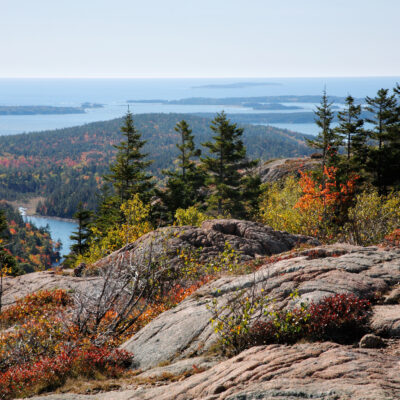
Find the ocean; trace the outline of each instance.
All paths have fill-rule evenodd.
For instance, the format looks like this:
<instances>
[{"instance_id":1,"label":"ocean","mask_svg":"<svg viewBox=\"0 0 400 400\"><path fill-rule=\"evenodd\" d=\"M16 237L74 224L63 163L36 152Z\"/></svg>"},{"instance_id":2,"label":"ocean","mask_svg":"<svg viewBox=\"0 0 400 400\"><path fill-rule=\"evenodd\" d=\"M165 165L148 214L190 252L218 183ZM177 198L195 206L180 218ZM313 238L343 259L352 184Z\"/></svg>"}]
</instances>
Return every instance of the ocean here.
<instances>
[{"instance_id":1,"label":"ocean","mask_svg":"<svg viewBox=\"0 0 400 400\"><path fill-rule=\"evenodd\" d=\"M83 102L100 103L105 107L89 109L85 114L50 115L0 116L0 135L6 135L76 126L92 122L122 117L127 111L127 100L148 100L152 99L171 100L193 97L210 97L214 98L289 95L320 95L325 87L328 95L343 96L350 94L354 97L374 96L379 88L393 88L400 77L369 77L367 78L262 78L252 79L248 78L212 79L0 79L0 105L8 106L29 105L64 106L80 106ZM228 107L223 105L209 106L170 105L152 103L137 103L130 106L132 111L137 114L150 112L159 113L177 112L181 113L202 112L218 112L224 110L228 113L251 113L272 111L255 111L249 108L237 107ZM271 124L303 133L316 134L318 130L314 124ZM307 108L311 112L315 105L310 103ZM263 86L253 85L261 82L269 83Z\"/></svg>"}]
</instances>

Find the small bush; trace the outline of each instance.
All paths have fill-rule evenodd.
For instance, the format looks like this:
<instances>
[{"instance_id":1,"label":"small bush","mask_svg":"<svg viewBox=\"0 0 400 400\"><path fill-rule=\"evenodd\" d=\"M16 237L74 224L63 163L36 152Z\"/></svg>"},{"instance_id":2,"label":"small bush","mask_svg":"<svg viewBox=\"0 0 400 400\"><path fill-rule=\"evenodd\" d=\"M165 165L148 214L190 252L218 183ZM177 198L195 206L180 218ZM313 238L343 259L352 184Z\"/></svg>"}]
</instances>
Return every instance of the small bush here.
<instances>
[{"instance_id":1,"label":"small bush","mask_svg":"<svg viewBox=\"0 0 400 400\"><path fill-rule=\"evenodd\" d=\"M353 295L341 294L324 298L320 303L303 304L290 310L274 310L274 301L262 295L248 294L241 292L226 305L220 308L215 299L211 308L214 313L212 320L215 331L220 337L219 345L221 351L226 354L236 354L245 349L255 345L278 343L291 344L301 339L314 340L330 340L342 343L349 343L357 339L365 332L366 324L370 315L371 304L368 300L360 299ZM290 295L294 298L298 296L295 292Z\"/></svg>"},{"instance_id":2,"label":"small bush","mask_svg":"<svg viewBox=\"0 0 400 400\"><path fill-rule=\"evenodd\" d=\"M317 339L340 341L348 342L353 340L363 333L365 326L370 314L371 303L367 300L359 298L351 294L340 294L324 298L320 303L311 303L308 309L309 316L308 325L308 333L312 338Z\"/></svg>"},{"instance_id":3,"label":"small bush","mask_svg":"<svg viewBox=\"0 0 400 400\"><path fill-rule=\"evenodd\" d=\"M174 225L180 226L184 226L188 225L193 226L201 226L202 222L203 222L211 218L204 213L203 213L194 206L193 206L186 209L178 208L175 214L175 221Z\"/></svg>"}]
</instances>

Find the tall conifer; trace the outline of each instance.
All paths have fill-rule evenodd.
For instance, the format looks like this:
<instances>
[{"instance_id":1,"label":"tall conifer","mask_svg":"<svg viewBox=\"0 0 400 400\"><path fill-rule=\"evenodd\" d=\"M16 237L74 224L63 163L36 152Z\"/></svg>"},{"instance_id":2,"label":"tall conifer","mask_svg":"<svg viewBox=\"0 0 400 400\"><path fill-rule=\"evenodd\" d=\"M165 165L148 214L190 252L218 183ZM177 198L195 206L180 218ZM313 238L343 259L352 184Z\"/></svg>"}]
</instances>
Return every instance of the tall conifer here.
<instances>
[{"instance_id":1,"label":"tall conifer","mask_svg":"<svg viewBox=\"0 0 400 400\"><path fill-rule=\"evenodd\" d=\"M258 196L259 192L258 188L260 183L259 177L255 177L251 179L245 174L246 170L253 168L257 165L257 161L249 161L246 156L246 149L242 141L243 129L228 120L226 114L223 112L216 116L212 123L211 128L214 133L213 141L209 141L203 144L208 150L210 155L201 159L204 167L208 174L207 181L208 187L210 192L207 201L210 210L218 214L230 214L235 217L244 217L250 210L246 209L246 205L254 205L254 199Z\"/></svg>"},{"instance_id":2,"label":"tall conifer","mask_svg":"<svg viewBox=\"0 0 400 400\"><path fill-rule=\"evenodd\" d=\"M315 122L321 130L320 131L315 139L307 141L308 145L316 149L321 150L322 154L322 171L324 171L325 166L329 166L334 165L337 161L337 153L340 143L340 139L331 125L333 118L332 103L328 101L326 90L324 90L320 105L316 107L315 113L316 117Z\"/></svg>"},{"instance_id":3,"label":"tall conifer","mask_svg":"<svg viewBox=\"0 0 400 400\"><path fill-rule=\"evenodd\" d=\"M131 198L136 192L144 203L150 200L154 186L151 176L146 173L146 169L153 161L144 161L148 154L142 153L142 149L147 141L141 140L141 135L136 129L133 122L133 117L129 110L124 119L124 125L120 128L125 138L120 144L115 146L117 150L116 161L110 165L110 173L104 178L112 183L121 203Z\"/></svg>"},{"instance_id":4,"label":"tall conifer","mask_svg":"<svg viewBox=\"0 0 400 400\"><path fill-rule=\"evenodd\" d=\"M360 118L362 109L361 110L361 105L356 105L353 97L349 95L346 99L345 107L342 111L338 112L339 126L335 129L345 149L344 166L346 173L346 179L349 179L350 172L355 171L360 171L365 162L366 152L366 133L363 127L364 123L363 119Z\"/></svg>"},{"instance_id":5,"label":"tall conifer","mask_svg":"<svg viewBox=\"0 0 400 400\"><path fill-rule=\"evenodd\" d=\"M398 111L395 95L389 95L389 89L380 89L374 98L366 97L366 109L372 116L365 120L373 126L367 130L368 137L373 140L374 145L370 146L368 168L375 177L375 183L378 188L380 194L386 194L388 185L392 182L391 169L391 164L394 160L392 143L396 140L396 132L395 128L398 117L397 115Z\"/></svg>"},{"instance_id":6,"label":"tall conifer","mask_svg":"<svg viewBox=\"0 0 400 400\"><path fill-rule=\"evenodd\" d=\"M205 175L198 166L194 160L201 155L201 150L195 148L194 137L190 128L186 121L183 120L176 124L175 130L179 135L179 141L176 145L179 151L176 162L176 170L173 171L169 170L162 171L168 178L165 191L161 193L161 197L168 210L170 220L178 208L187 208L196 204L197 202L202 200L200 189L204 184Z\"/></svg>"}]
</instances>

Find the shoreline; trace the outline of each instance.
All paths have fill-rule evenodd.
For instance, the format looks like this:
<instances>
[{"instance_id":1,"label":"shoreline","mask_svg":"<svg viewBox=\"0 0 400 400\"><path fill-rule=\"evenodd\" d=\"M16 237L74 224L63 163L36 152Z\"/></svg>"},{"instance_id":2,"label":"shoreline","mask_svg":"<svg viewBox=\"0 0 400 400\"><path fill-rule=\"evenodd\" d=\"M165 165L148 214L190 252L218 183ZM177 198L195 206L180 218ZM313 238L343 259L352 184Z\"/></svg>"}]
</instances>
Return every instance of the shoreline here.
<instances>
[{"instance_id":1,"label":"shoreline","mask_svg":"<svg viewBox=\"0 0 400 400\"><path fill-rule=\"evenodd\" d=\"M65 218L54 216L48 216L35 213L37 208L38 203L45 200L45 198L38 196L39 197L34 197L25 200L21 200L7 201L8 203L21 213L22 216L31 217L44 218L56 220L60 221L65 222L77 223L77 220L72 218Z\"/></svg>"},{"instance_id":2,"label":"shoreline","mask_svg":"<svg viewBox=\"0 0 400 400\"><path fill-rule=\"evenodd\" d=\"M77 223L77 220L75 219L65 218L53 216L49 216L37 214L29 214L27 213L23 216L30 217L35 217L39 218L55 220L63 222Z\"/></svg>"}]
</instances>

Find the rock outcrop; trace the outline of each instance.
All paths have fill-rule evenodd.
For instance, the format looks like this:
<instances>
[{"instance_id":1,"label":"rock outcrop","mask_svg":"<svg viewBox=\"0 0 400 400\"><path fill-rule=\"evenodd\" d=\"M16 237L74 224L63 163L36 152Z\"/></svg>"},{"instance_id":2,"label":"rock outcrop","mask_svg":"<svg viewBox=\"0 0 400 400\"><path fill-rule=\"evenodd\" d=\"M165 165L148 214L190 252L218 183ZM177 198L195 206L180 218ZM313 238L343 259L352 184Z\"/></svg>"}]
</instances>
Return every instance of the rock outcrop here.
<instances>
[{"instance_id":1,"label":"rock outcrop","mask_svg":"<svg viewBox=\"0 0 400 400\"><path fill-rule=\"evenodd\" d=\"M317 240L306 236L294 235L284 232L276 231L267 226L249 221L226 219L228 220L212 220L204 222L201 228L189 226L183 227L160 228L144 236L137 241L129 245L98 262L98 265L106 265L122 253L128 256L141 258L152 252L154 254L162 254L166 257L168 262L179 265L177 254L178 249L191 247L200 250L200 256L203 261L209 260L223 250L227 241L239 252L242 260L249 260L255 257L275 254L292 249L295 245L304 243L311 244L318 244ZM69 290L75 290L97 283L97 278L73 276L65 271L65 274L52 271L43 271L5 279L3 301L4 306L13 304L16 300L36 291L45 289L49 290L59 288ZM80 266L78 275L82 275L84 268Z\"/></svg>"},{"instance_id":2,"label":"rock outcrop","mask_svg":"<svg viewBox=\"0 0 400 400\"><path fill-rule=\"evenodd\" d=\"M209 260L224 250L225 243L229 242L233 249L238 252L242 261L248 260L258 257L271 255L287 251L300 244L318 245L319 242L315 239L307 236L290 234L286 232L276 231L269 227L259 223L232 219L204 221L201 227L185 226L162 228L158 229L143 236L138 240L113 253L100 261L97 265L105 265L111 262L124 253L126 259L141 259L150 254L163 256L168 258L169 262L179 264L178 251L184 248L191 248L199 251L199 258L203 261Z\"/></svg>"},{"instance_id":3,"label":"rock outcrop","mask_svg":"<svg viewBox=\"0 0 400 400\"><path fill-rule=\"evenodd\" d=\"M308 171L312 170L316 168L321 164L320 160L307 157L301 158L292 158L280 159L272 161L269 161L257 168L257 171L260 175L262 183L275 182L284 178L290 175L299 176L299 171Z\"/></svg>"},{"instance_id":4,"label":"rock outcrop","mask_svg":"<svg viewBox=\"0 0 400 400\"><path fill-rule=\"evenodd\" d=\"M362 349L325 342L327 343L299 344L293 346L277 345L254 347L226 361L222 362L208 370L194 375L180 382L165 384L161 380L153 387L139 385L134 383L122 390L109 393L101 393L90 396L72 394L41 397L33 399L54 400L132 400L136 399L147 400L155 399L162 400L229 400L253 400L257 399L274 400L292 400L305 399L328 400L392 400L400 398L400 374L399 370L400 346L384 349Z\"/></svg>"},{"instance_id":5,"label":"rock outcrop","mask_svg":"<svg viewBox=\"0 0 400 400\"><path fill-rule=\"evenodd\" d=\"M136 399L185 400L196 399L215 400L219 399L240 400L268 399L275 400L315 399L324 400L387 400L400 398L400 351L399 324L400 306L395 292L400 282L400 249L366 248L338 244L288 252L272 259L268 258L256 273L242 276L226 276L204 286L176 307L165 312L152 321L121 347L134 353L134 364L141 372L115 391L90 395L67 394L37 397L44 400L121 400ZM224 360L209 358L209 351L217 339L210 321L211 314L207 307L214 298L223 306L238 290L251 288L255 285L268 296L277 300L275 306L279 308L293 307L297 301L317 302L327 296L344 293L374 300L373 313L369 324L371 336L364 337L360 344L344 345L329 342L301 343L293 345L273 345L253 347L230 359ZM248 254L258 255L257 241L252 233ZM200 233L190 237L204 237L205 243L209 236L202 234L203 228L190 228ZM213 227L210 237L218 236L219 231ZM290 295L295 289L300 296L294 300ZM250 229L241 236L250 241ZM136 247L132 245L123 251L135 251ZM233 233L222 233L226 237Z\"/></svg>"},{"instance_id":6,"label":"rock outcrop","mask_svg":"<svg viewBox=\"0 0 400 400\"><path fill-rule=\"evenodd\" d=\"M213 298L217 298L219 304L224 305L237 290L246 289L255 284L263 288L267 296L276 300L275 306L279 308L289 307L294 304L290 294L297 289L299 295L298 302L317 302L325 297L335 294L345 293L371 299L378 293L384 293L400 281L400 251L385 251L374 247L366 248L342 245L315 248L303 251L296 256L290 254L283 260L263 266L254 274L237 277L224 277L200 289L192 296L184 301L175 308L167 311L151 322L122 347L134 354L136 367L143 368L150 368L161 362L177 360L200 354L210 349L215 342L216 336L210 322L211 314L207 307ZM387 327L397 334L399 314L391 310L382 316L381 307L398 307L396 306L375 306L373 321L378 320L372 324L378 333ZM375 317L377 311L381 318Z\"/></svg>"}]
</instances>

